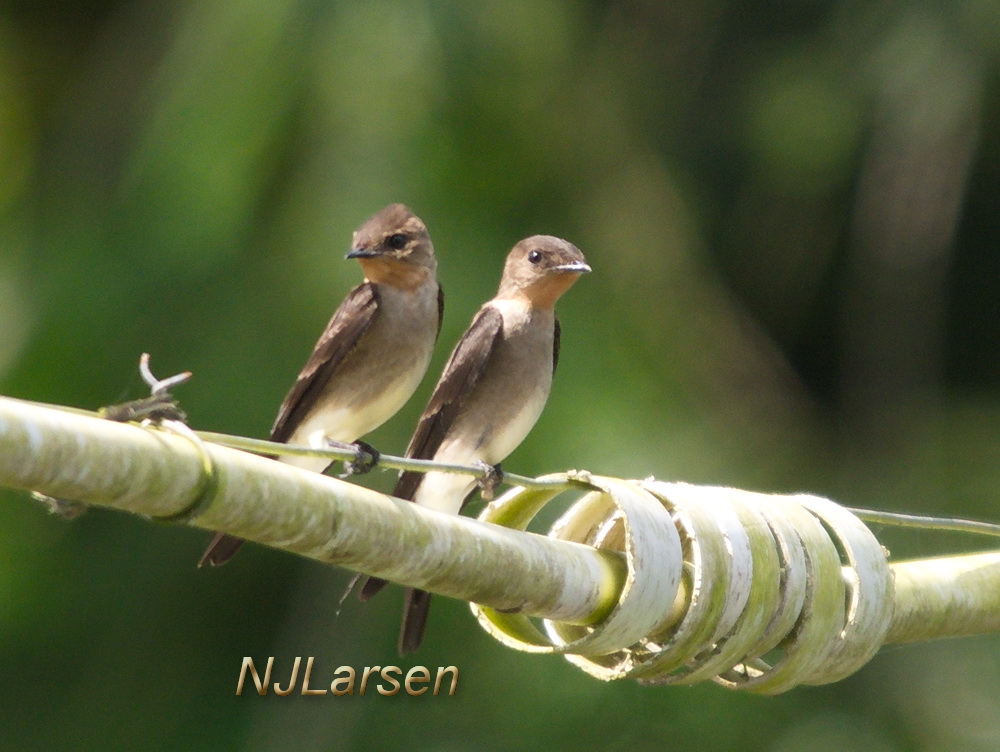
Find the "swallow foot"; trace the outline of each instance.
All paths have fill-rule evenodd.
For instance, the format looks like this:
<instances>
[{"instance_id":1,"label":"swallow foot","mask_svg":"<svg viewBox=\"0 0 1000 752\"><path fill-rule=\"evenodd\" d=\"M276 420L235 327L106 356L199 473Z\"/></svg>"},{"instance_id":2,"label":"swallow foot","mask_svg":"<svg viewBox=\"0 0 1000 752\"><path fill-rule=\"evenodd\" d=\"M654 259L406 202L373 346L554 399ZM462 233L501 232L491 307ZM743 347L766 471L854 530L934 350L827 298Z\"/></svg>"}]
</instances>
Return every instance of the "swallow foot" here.
<instances>
[{"instance_id":1,"label":"swallow foot","mask_svg":"<svg viewBox=\"0 0 1000 752\"><path fill-rule=\"evenodd\" d=\"M359 440L350 445L357 453L356 458L345 463L345 476L356 475L360 475L368 473L376 467L380 459L381 453L368 443Z\"/></svg>"},{"instance_id":2,"label":"swallow foot","mask_svg":"<svg viewBox=\"0 0 1000 752\"><path fill-rule=\"evenodd\" d=\"M491 501L495 494L496 489L503 483L504 477L504 473L500 464L491 465L483 461L479 461L475 463L483 472L478 479L478 483L481 495L484 500Z\"/></svg>"}]
</instances>

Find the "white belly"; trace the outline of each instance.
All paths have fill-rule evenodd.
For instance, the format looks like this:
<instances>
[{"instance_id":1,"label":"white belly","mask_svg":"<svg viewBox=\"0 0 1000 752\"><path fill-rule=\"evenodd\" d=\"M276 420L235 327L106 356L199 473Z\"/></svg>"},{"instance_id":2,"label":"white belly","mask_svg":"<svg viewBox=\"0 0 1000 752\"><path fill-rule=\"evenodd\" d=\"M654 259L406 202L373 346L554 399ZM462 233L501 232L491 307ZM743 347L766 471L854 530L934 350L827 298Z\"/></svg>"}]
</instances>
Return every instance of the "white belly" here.
<instances>
[{"instance_id":1,"label":"white belly","mask_svg":"<svg viewBox=\"0 0 1000 752\"><path fill-rule=\"evenodd\" d=\"M351 444L381 425L398 411L410 397L423 374L419 369L411 369L410 373L393 383L374 400L364 406L352 405L338 405L335 397L316 407L291 435L287 443L321 449L327 448L330 441ZM332 461L322 458L283 456L280 461L317 472L322 472Z\"/></svg>"}]
</instances>

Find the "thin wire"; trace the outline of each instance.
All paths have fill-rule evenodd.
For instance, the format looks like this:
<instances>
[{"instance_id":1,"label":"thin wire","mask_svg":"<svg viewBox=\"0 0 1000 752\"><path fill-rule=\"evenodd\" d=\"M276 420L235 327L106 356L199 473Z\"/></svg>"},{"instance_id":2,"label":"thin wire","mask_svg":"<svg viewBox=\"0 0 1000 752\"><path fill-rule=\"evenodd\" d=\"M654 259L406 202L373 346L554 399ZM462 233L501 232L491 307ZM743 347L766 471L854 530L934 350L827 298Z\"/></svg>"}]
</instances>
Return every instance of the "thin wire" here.
<instances>
[{"instance_id":1,"label":"thin wire","mask_svg":"<svg viewBox=\"0 0 1000 752\"><path fill-rule=\"evenodd\" d=\"M850 507L844 507L863 520L898 527L958 532L1000 537L1000 524L974 520L908 514ZM329 448L320 449L210 432L198 431L197 435L205 441L260 454L319 457L332 460L355 461L361 458L362 450ZM380 454L378 467L407 471L424 472L434 471L482 477L484 468L478 466L447 463ZM543 480L504 471L503 483L528 488L553 489L588 488L584 481L571 479L565 480L548 479Z\"/></svg>"},{"instance_id":2,"label":"thin wire","mask_svg":"<svg viewBox=\"0 0 1000 752\"><path fill-rule=\"evenodd\" d=\"M865 521L905 528L926 529L977 534L995 537L1000 537L1000 524L982 521L954 518L938 517L847 507L848 511Z\"/></svg>"},{"instance_id":3,"label":"thin wire","mask_svg":"<svg viewBox=\"0 0 1000 752\"><path fill-rule=\"evenodd\" d=\"M357 461L362 458L363 450L330 448L320 449L197 430L197 435L205 441L258 454L315 457L344 461ZM424 472L433 471L482 477L484 468L480 466L449 463L379 454L378 467L405 471ZM506 484L529 488L564 489L589 487L583 481L575 480L538 479L504 471L502 480Z\"/></svg>"},{"instance_id":4,"label":"thin wire","mask_svg":"<svg viewBox=\"0 0 1000 752\"><path fill-rule=\"evenodd\" d=\"M211 443L259 454L315 457L344 462L362 462L367 458L364 449L343 449L333 448L319 449L206 431L194 431L192 436ZM860 508L844 507L862 520L896 527L958 532L1000 537L1000 524L982 521L891 512ZM426 472L433 471L483 477L483 466L446 463L381 454L378 458L378 467L405 471ZM528 488L561 490L590 487L583 478L551 479L542 480L512 473L504 472L503 483ZM148 354L143 353L140 359L140 372L144 381L150 386L153 395L166 394L170 388L185 382L192 376L186 371L164 379L158 379L151 373ZM99 417L95 412L62 406L33 403L40 406Z\"/></svg>"}]
</instances>

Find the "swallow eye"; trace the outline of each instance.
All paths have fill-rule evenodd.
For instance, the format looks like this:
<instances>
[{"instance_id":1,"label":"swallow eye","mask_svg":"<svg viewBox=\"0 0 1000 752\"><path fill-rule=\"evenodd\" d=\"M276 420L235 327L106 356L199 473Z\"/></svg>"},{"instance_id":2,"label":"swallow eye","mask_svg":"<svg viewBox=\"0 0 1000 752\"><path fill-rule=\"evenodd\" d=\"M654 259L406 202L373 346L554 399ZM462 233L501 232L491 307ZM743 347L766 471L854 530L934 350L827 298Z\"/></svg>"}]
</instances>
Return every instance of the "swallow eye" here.
<instances>
[{"instance_id":1,"label":"swallow eye","mask_svg":"<svg viewBox=\"0 0 1000 752\"><path fill-rule=\"evenodd\" d=\"M537 250L533 250L528 253L527 258L530 264L537 264L541 261L542 257L542 253Z\"/></svg>"},{"instance_id":2,"label":"swallow eye","mask_svg":"<svg viewBox=\"0 0 1000 752\"><path fill-rule=\"evenodd\" d=\"M387 242L390 247L396 250L401 250L407 245L407 236L401 233L397 233L390 236Z\"/></svg>"}]
</instances>

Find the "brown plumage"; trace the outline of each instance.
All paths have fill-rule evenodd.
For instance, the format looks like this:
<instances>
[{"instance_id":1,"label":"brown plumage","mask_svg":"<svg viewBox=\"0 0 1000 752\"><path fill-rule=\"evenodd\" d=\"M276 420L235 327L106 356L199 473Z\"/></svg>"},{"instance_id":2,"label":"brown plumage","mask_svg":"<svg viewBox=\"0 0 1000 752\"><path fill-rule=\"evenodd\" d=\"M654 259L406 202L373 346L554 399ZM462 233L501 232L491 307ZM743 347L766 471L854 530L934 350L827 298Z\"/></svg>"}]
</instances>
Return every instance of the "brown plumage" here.
<instances>
[{"instance_id":1,"label":"brown plumage","mask_svg":"<svg viewBox=\"0 0 1000 752\"><path fill-rule=\"evenodd\" d=\"M549 392L559 350L559 325L554 313L554 304L582 273L590 271L581 252L569 242L550 236L533 236L518 243L508 255L497 295L481 308L454 350L422 416L407 449L407 457L467 464L478 462L496 466L522 441L539 417ZM397 484L394 495L440 511L457 514L475 486L475 480L466 476L435 472L425 473L403 472ZM429 593L411 588L406 596L399 648L403 654L416 650L421 641L429 605ZM361 589L360 598L367 600L384 586L385 581L370 577Z\"/></svg>"},{"instance_id":2,"label":"brown plumage","mask_svg":"<svg viewBox=\"0 0 1000 752\"><path fill-rule=\"evenodd\" d=\"M350 444L380 425L395 413L413 393L425 373L440 328L444 298L436 278L436 260L426 225L403 204L392 204L374 215L354 233L352 248L346 258L359 260L366 279L349 293L333 315L280 408L270 434L271 441L322 447L330 443ZM244 540L220 532L210 545L198 564L222 565L234 555ZM322 458L282 457L281 461L321 473L331 464Z\"/></svg>"}]
</instances>

